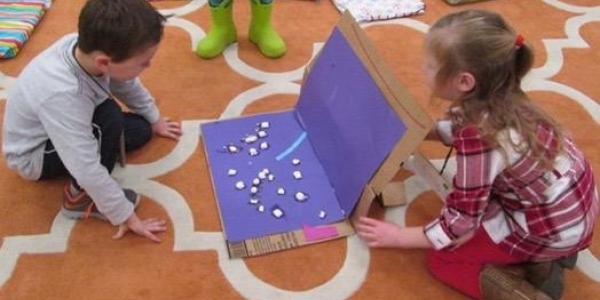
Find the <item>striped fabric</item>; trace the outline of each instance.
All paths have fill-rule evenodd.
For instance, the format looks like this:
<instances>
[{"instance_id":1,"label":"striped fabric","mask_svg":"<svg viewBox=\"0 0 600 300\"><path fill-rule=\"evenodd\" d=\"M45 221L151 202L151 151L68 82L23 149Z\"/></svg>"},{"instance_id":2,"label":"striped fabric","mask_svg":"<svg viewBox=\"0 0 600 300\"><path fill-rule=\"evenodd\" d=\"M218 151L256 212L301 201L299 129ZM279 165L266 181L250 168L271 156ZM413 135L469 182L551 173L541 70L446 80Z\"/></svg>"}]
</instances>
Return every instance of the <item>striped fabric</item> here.
<instances>
[{"instance_id":1,"label":"striped fabric","mask_svg":"<svg viewBox=\"0 0 600 300\"><path fill-rule=\"evenodd\" d=\"M27 41L35 28L45 13L45 5L48 1L38 0L21 1L15 0L10 1L4 0L0 0L0 59L6 59L15 57L23 46Z\"/></svg>"}]
</instances>

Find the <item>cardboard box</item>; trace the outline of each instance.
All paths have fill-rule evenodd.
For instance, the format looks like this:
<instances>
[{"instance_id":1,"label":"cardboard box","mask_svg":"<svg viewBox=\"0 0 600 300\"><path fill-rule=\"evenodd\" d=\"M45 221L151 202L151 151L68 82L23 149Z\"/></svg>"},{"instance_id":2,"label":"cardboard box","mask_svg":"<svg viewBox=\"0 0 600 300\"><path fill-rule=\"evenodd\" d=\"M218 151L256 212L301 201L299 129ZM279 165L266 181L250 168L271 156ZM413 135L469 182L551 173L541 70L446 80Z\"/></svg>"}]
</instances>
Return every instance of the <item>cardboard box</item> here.
<instances>
[{"instance_id":1,"label":"cardboard box","mask_svg":"<svg viewBox=\"0 0 600 300\"><path fill-rule=\"evenodd\" d=\"M203 124L201 128L225 237L231 258L254 256L338 238L352 234L351 220L367 214L371 203L377 195L381 194L400 166L418 146L432 126L432 121L400 84L378 56L365 34L349 14L344 14L320 53L311 64L306 73L296 108L288 111L261 114ZM306 197L295 198L299 192ZM277 193L280 188L285 190L284 194ZM260 147L265 141L269 147Z\"/></svg>"}]
</instances>

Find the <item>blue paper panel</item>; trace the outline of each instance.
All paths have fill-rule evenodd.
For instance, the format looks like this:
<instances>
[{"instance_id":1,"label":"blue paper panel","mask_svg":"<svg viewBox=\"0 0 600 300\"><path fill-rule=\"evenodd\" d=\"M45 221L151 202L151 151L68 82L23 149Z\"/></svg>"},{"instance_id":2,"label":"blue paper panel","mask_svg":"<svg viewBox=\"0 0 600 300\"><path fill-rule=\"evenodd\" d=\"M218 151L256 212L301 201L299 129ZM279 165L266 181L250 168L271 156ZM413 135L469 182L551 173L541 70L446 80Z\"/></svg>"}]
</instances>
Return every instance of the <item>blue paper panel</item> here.
<instances>
[{"instance_id":1,"label":"blue paper panel","mask_svg":"<svg viewBox=\"0 0 600 300\"><path fill-rule=\"evenodd\" d=\"M353 210L364 188L393 149L406 132L405 125L386 100L383 94L340 31L336 28L322 51L302 88L297 108L297 113L307 132L317 156L326 172L342 208L349 213Z\"/></svg>"},{"instance_id":2,"label":"blue paper panel","mask_svg":"<svg viewBox=\"0 0 600 300\"><path fill-rule=\"evenodd\" d=\"M267 235L302 229L303 225L316 226L337 222L346 218L325 173L318 160L308 139L299 139L304 132L293 112L283 112L228 120L205 124L201 126L217 199L227 240L235 242ZM260 186L259 199L266 209L264 213L257 212L257 205L249 204L252 181L264 168L268 168L275 176L275 181L263 181ZM256 134L257 124L264 121L270 122L270 128L266 130L269 136L249 145L240 140L250 134ZM248 148L253 147L258 148L261 141L268 141L270 148L253 157L248 154ZM286 213L282 219L276 219L271 214L271 208L276 204ZM240 153L230 154L222 147L232 143L243 148ZM294 200L294 194L299 191L309 194L309 198L306 202L300 203ZM301 171L304 179L296 180L292 175L295 170ZM236 189L235 184L241 180L247 187L241 191ZM237 176L227 176L228 169L238 170ZM286 189L286 195L280 196L276 192L279 187ZM302 163L298 166L293 166L291 160L297 157ZM328 214L323 220L317 216L322 209ZM277 160L278 155L281 160Z\"/></svg>"}]
</instances>

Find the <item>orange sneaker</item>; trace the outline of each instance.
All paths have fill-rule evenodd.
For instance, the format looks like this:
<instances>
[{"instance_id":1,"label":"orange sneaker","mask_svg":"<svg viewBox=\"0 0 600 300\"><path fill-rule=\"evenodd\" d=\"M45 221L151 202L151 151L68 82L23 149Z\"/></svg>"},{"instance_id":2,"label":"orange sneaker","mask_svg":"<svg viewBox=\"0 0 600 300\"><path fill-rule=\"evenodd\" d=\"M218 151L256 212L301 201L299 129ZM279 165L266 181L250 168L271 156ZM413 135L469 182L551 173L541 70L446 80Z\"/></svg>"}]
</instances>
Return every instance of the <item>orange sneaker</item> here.
<instances>
[{"instance_id":1,"label":"orange sneaker","mask_svg":"<svg viewBox=\"0 0 600 300\"><path fill-rule=\"evenodd\" d=\"M68 218L73 219L86 219L91 216L103 220L107 220L107 218L98 211L96 206L88 194L83 190L76 196L72 195L70 188L70 184L66 184L63 190L63 205L61 211L62 214ZM131 202L136 209L140 201L140 196L135 191L128 189L123 189L127 200Z\"/></svg>"}]
</instances>

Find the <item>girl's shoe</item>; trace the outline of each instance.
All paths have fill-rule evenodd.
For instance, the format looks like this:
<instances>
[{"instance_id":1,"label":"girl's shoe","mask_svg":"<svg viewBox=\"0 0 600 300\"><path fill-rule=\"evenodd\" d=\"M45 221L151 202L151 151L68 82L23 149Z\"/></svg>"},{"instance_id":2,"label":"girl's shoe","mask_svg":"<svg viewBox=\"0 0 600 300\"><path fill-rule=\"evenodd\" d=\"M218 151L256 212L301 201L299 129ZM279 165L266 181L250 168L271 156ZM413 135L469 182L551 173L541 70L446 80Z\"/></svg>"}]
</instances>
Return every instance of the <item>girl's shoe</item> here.
<instances>
[{"instance_id":1,"label":"girl's shoe","mask_svg":"<svg viewBox=\"0 0 600 300\"><path fill-rule=\"evenodd\" d=\"M480 283L482 299L495 300L551 300L551 298L541 290L537 289L525 279L524 273L522 269L507 267L490 266L485 266L481 273L480 278Z\"/></svg>"},{"instance_id":2,"label":"girl's shoe","mask_svg":"<svg viewBox=\"0 0 600 300\"><path fill-rule=\"evenodd\" d=\"M524 267L525 271L525 278L536 288L544 292L553 299L561 299L564 289L563 273L564 268L573 269L577 260L577 254L574 255L552 261L526 264Z\"/></svg>"}]
</instances>

